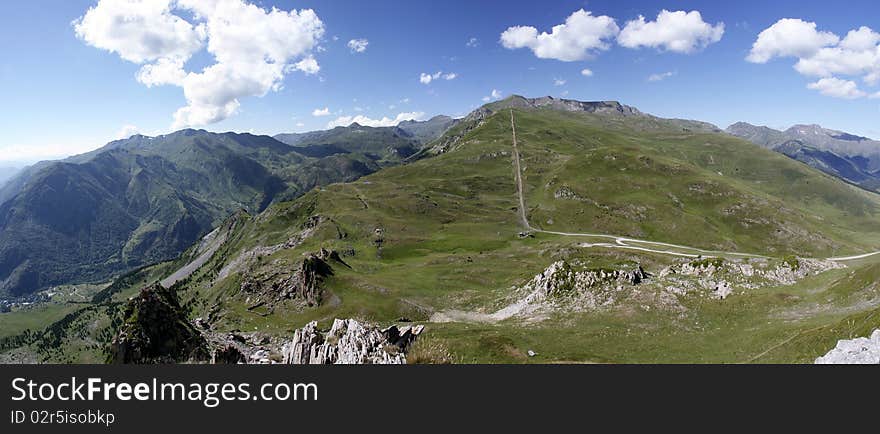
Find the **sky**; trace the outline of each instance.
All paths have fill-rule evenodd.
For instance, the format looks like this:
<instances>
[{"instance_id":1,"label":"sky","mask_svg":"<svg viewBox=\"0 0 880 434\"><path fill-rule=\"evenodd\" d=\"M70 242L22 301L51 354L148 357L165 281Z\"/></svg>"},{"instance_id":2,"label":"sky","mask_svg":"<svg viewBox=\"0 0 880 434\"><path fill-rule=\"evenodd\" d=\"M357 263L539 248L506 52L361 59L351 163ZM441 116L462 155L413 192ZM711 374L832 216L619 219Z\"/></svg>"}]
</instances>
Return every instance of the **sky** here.
<instances>
[{"instance_id":1,"label":"sky","mask_svg":"<svg viewBox=\"0 0 880 434\"><path fill-rule=\"evenodd\" d=\"M0 120L0 162L30 162L84 152L132 134L159 135L186 127L265 134L311 131L346 124L391 125L403 119L426 119L439 114L462 116L488 101L516 94L532 97L548 95L579 100L616 100L657 116L699 119L724 127L739 120L784 129L794 124L809 123L880 139L880 3L867 0L832 3L824 1L551 1L400 1L324 0L320 1L244 0L36 0L6 2L0 17Z\"/></svg>"}]
</instances>

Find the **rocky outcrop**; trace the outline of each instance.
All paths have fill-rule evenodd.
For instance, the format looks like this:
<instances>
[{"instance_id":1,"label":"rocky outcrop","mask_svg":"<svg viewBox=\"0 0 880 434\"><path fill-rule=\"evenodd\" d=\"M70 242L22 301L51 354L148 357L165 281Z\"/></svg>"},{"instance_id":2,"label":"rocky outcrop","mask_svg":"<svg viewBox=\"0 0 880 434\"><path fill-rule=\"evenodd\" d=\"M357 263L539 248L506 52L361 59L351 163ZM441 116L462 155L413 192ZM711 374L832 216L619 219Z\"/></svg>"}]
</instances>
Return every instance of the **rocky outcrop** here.
<instances>
[{"instance_id":1,"label":"rocky outcrop","mask_svg":"<svg viewBox=\"0 0 880 434\"><path fill-rule=\"evenodd\" d=\"M258 246L241 254L221 269L216 279L217 281L222 280L232 274L240 272L252 268L255 262L262 258L270 256L282 250L294 249L313 236L318 229L325 223L329 222L334 223L331 219L321 215L312 215L303 222L299 231L293 234L288 240L283 243L270 246ZM337 226L337 231L341 230ZM343 238L341 234L339 238Z\"/></svg>"},{"instance_id":2,"label":"rocky outcrop","mask_svg":"<svg viewBox=\"0 0 880 434\"><path fill-rule=\"evenodd\" d=\"M301 329L295 331L293 340L283 346L283 363L293 364L406 364L405 353L413 342L423 330L423 325L400 327L392 326L383 330L363 324L353 319L342 320L336 319L328 333L324 333L319 330L316 322L311 322Z\"/></svg>"},{"instance_id":3,"label":"rocky outcrop","mask_svg":"<svg viewBox=\"0 0 880 434\"><path fill-rule=\"evenodd\" d=\"M207 343L199 331L188 321L186 313L180 305L176 292L159 285L154 285L141 290L137 296L130 299L123 313L123 322L110 344L108 359L108 363L172 363L186 361L207 361Z\"/></svg>"},{"instance_id":4,"label":"rocky outcrop","mask_svg":"<svg viewBox=\"0 0 880 434\"><path fill-rule=\"evenodd\" d=\"M334 251L321 248L319 252L308 255L298 263L293 273L289 274L279 273L275 266L261 272L255 271L247 274L241 283L241 291L249 295L250 299L259 301L255 305L270 305L286 299L300 299L310 306L320 305L322 298L322 285L325 279L334 274L332 263L347 266L338 253Z\"/></svg>"},{"instance_id":5,"label":"rocky outcrop","mask_svg":"<svg viewBox=\"0 0 880 434\"><path fill-rule=\"evenodd\" d=\"M617 295L626 288L637 286L650 277L638 264L631 270L604 269L591 269L578 262L571 263L561 260L553 263L523 286L517 289L518 299L491 314L479 314L463 315L459 312L442 312L432 316L432 320L443 322L457 317L480 321L499 321L514 317L534 317L537 312L563 306L570 309L589 310L611 306L617 299Z\"/></svg>"},{"instance_id":6,"label":"rocky outcrop","mask_svg":"<svg viewBox=\"0 0 880 434\"><path fill-rule=\"evenodd\" d=\"M550 296L583 292L591 288L603 285L637 285L648 278L648 274L638 264L633 270L603 269L589 269L575 270L571 265L564 261L558 261L550 266L545 272L535 277L532 283L537 288L542 289L544 293Z\"/></svg>"},{"instance_id":7,"label":"rocky outcrop","mask_svg":"<svg viewBox=\"0 0 880 434\"><path fill-rule=\"evenodd\" d=\"M835 348L830 351L825 355L814 360L816 364L880 364L880 329L874 331L868 339L863 337L850 340L839 340Z\"/></svg>"},{"instance_id":8,"label":"rocky outcrop","mask_svg":"<svg viewBox=\"0 0 880 434\"><path fill-rule=\"evenodd\" d=\"M680 295L699 290L708 290L714 298L724 299L733 294L734 289L754 289L765 286L782 285L792 285L804 278L834 269L843 268L842 264L832 261L791 257L778 261L763 259L738 260L733 261L716 258L707 258L670 266L661 270L657 275L660 280L671 292Z\"/></svg>"}]
</instances>

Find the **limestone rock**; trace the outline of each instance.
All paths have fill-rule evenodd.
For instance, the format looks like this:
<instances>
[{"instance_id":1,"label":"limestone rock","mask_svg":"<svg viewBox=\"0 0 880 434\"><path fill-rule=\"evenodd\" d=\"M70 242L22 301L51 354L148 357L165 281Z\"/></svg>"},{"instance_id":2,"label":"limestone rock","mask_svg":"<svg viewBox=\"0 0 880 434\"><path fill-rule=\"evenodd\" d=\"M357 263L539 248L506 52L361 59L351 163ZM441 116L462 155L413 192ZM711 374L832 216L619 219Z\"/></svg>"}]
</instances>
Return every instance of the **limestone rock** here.
<instances>
[{"instance_id":1,"label":"limestone rock","mask_svg":"<svg viewBox=\"0 0 880 434\"><path fill-rule=\"evenodd\" d=\"M825 355L814 360L816 364L880 364L880 329L874 331L869 338L862 337L850 340L839 340L835 348L831 350Z\"/></svg>"},{"instance_id":2,"label":"limestone rock","mask_svg":"<svg viewBox=\"0 0 880 434\"><path fill-rule=\"evenodd\" d=\"M328 332L324 333L317 328L317 322L311 322L302 328L295 331L293 339L282 347L283 363L292 364L406 364L405 352L425 327L420 325L399 327L392 326L382 330L361 323L353 319L336 319Z\"/></svg>"}]
</instances>

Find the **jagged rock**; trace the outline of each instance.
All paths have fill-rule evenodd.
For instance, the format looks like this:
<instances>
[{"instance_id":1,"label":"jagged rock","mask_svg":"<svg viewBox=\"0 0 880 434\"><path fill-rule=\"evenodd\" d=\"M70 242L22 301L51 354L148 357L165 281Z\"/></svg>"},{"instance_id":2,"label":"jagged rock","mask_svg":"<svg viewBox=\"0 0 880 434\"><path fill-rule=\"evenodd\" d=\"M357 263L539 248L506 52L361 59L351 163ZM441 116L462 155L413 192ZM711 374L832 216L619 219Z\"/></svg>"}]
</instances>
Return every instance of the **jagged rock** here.
<instances>
[{"instance_id":1,"label":"jagged rock","mask_svg":"<svg viewBox=\"0 0 880 434\"><path fill-rule=\"evenodd\" d=\"M262 258L270 256L282 250L294 249L299 246L309 238L313 236L319 227L326 222L332 222L332 220L321 215L313 215L306 220L301 226L300 231L291 236L288 240L283 243L271 246L259 246L253 249L243 253L231 261L219 271L216 281L222 280L231 275L252 268L254 263ZM337 224L337 232L341 231Z\"/></svg>"},{"instance_id":2,"label":"jagged rock","mask_svg":"<svg viewBox=\"0 0 880 434\"><path fill-rule=\"evenodd\" d=\"M170 363L184 361L201 361L207 359L207 343L195 326L188 321L186 313L180 305L176 292L158 285L154 285L141 290L137 296L130 299L123 312L123 322L110 344L108 362L113 363Z\"/></svg>"},{"instance_id":3,"label":"jagged rock","mask_svg":"<svg viewBox=\"0 0 880 434\"><path fill-rule=\"evenodd\" d=\"M392 326L383 330L363 324L353 319L344 320L336 319L329 332L325 334L318 330L316 322L311 322L302 328L295 331L293 339L282 347L283 363L294 364L406 364L405 353L411 344L425 328L421 325L399 328Z\"/></svg>"},{"instance_id":4,"label":"jagged rock","mask_svg":"<svg viewBox=\"0 0 880 434\"><path fill-rule=\"evenodd\" d=\"M259 301L255 306L271 304L287 299L301 299L311 306L320 304L322 297L322 284L324 279L334 274L331 262L335 262L348 267L337 252L322 248L318 253L310 254L300 261L295 271L287 277L271 268L268 273L262 274L255 272L246 276L243 280L240 288L243 293L254 294Z\"/></svg>"},{"instance_id":5,"label":"jagged rock","mask_svg":"<svg viewBox=\"0 0 880 434\"><path fill-rule=\"evenodd\" d=\"M590 288L594 288L603 285L614 285L618 284L629 285L637 285L649 277L640 265L633 270L601 269L586 269L578 271L574 270L570 264L564 261L557 261L549 267L541 274L534 278L532 284L536 288L541 288L546 295L561 295L576 292L585 292Z\"/></svg>"},{"instance_id":6,"label":"jagged rock","mask_svg":"<svg viewBox=\"0 0 880 434\"><path fill-rule=\"evenodd\" d=\"M816 364L880 364L880 329L873 332L869 339L862 337L850 340L839 340L835 348L831 350L825 355L814 360Z\"/></svg>"}]
</instances>

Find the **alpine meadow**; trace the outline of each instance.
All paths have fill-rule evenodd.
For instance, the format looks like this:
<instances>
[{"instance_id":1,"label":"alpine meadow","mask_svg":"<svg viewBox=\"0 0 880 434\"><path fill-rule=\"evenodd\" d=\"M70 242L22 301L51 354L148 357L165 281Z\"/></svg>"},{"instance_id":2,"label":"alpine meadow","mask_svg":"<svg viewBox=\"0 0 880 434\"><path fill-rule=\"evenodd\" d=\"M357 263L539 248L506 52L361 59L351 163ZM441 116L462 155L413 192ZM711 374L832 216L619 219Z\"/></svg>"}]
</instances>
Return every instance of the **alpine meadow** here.
<instances>
[{"instance_id":1,"label":"alpine meadow","mask_svg":"<svg viewBox=\"0 0 880 434\"><path fill-rule=\"evenodd\" d=\"M354 2L218 0L75 0L43 15L23 4L1 21L0 40L27 39L0 63L7 134L0 144L0 363L43 364L880 364L880 147L876 105L880 94L880 35L866 17L874 2L828 16L818 3L785 1L763 8L690 1L502 2ZM15 18L39 16L40 36Z\"/></svg>"}]
</instances>

